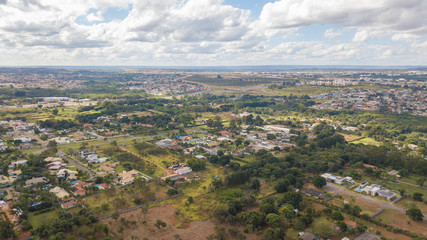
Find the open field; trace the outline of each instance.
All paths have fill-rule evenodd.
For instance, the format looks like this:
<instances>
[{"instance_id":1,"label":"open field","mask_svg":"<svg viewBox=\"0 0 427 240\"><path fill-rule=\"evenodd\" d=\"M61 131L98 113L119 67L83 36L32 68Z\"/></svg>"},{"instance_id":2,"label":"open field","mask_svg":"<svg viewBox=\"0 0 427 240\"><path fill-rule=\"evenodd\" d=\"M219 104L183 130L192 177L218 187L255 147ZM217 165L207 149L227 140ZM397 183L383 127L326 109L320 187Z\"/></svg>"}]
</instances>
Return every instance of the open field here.
<instances>
[{"instance_id":1,"label":"open field","mask_svg":"<svg viewBox=\"0 0 427 240\"><path fill-rule=\"evenodd\" d=\"M343 194L341 194L342 198L343 199L337 198L335 198L329 202L337 206L342 207L344 203L348 203L354 205L358 205L362 210L361 214L365 214L371 215L376 212L381 208L381 206L377 204L361 200L351 196Z\"/></svg>"},{"instance_id":2,"label":"open field","mask_svg":"<svg viewBox=\"0 0 427 240\"><path fill-rule=\"evenodd\" d=\"M399 205L403 207L408 209L411 208L416 207L414 208L419 208L423 213L427 214L427 204L426 204L422 202L415 201L411 199L405 198L398 202L397 205Z\"/></svg>"},{"instance_id":3,"label":"open field","mask_svg":"<svg viewBox=\"0 0 427 240\"><path fill-rule=\"evenodd\" d=\"M351 142L352 143L357 144L361 143L367 145L371 145L380 146L381 144L381 143L372 138L368 137L367 137Z\"/></svg>"},{"instance_id":4,"label":"open field","mask_svg":"<svg viewBox=\"0 0 427 240\"><path fill-rule=\"evenodd\" d=\"M121 215L120 218L124 218L128 221L135 221L135 225L130 225L124 229L122 233L120 231L122 223L111 218L102 220L103 223L107 224L113 235L117 237L123 237L123 239L134 239L135 236L141 239L145 237L150 240L159 239L178 239L178 235L182 240L201 239L206 239L208 236L216 233L216 226L230 228L230 226L222 225L218 225L211 220L201 221L195 221L181 226L177 220L177 209L170 205L166 205L164 206L158 206L150 208L145 216L138 210L126 213ZM166 223L166 227L158 229L153 225L158 219ZM256 234L244 234L240 226L240 232L245 235L248 240L256 239Z\"/></svg>"},{"instance_id":5,"label":"open field","mask_svg":"<svg viewBox=\"0 0 427 240\"><path fill-rule=\"evenodd\" d=\"M388 224L404 229L406 229L413 232L424 235L426 238L427 236L427 221L423 221L419 222L413 221L407 216L399 212L389 209L387 209L374 218L377 219L381 219L382 222Z\"/></svg>"},{"instance_id":6,"label":"open field","mask_svg":"<svg viewBox=\"0 0 427 240\"><path fill-rule=\"evenodd\" d=\"M133 207L137 205L132 201L139 198L146 202L152 201L158 199L164 198L168 195L166 193L169 188L155 182L147 184L149 191L143 188L139 188L134 184L128 186L124 186L118 189L111 188L111 189L96 192L88 196L81 198L80 202L99 215L109 214L122 209ZM103 209L102 206L104 204L109 204L109 209Z\"/></svg>"},{"instance_id":7,"label":"open field","mask_svg":"<svg viewBox=\"0 0 427 240\"><path fill-rule=\"evenodd\" d=\"M345 141L350 142L352 142L356 140L362 139L363 137L361 136L349 134L342 134L341 132L341 135L343 135L345 139Z\"/></svg>"},{"instance_id":8,"label":"open field","mask_svg":"<svg viewBox=\"0 0 427 240\"><path fill-rule=\"evenodd\" d=\"M44 224L48 224L48 223L53 221L58 215L57 211L55 210L51 210L51 211L44 213L36 215L34 213L30 213L28 216L28 220L29 222L34 228Z\"/></svg>"}]
</instances>

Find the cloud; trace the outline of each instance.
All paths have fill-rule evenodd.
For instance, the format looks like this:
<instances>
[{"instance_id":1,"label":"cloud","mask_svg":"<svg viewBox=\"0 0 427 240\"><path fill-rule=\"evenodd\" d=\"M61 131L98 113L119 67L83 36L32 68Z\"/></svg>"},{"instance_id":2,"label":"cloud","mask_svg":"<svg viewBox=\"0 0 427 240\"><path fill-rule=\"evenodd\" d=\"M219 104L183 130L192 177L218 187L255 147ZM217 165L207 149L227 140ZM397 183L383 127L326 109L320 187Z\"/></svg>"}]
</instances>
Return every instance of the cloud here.
<instances>
[{"instance_id":1,"label":"cloud","mask_svg":"<svg viewBox=\"0 0 427 240\"><path fill-rule=\"evenodd\" d=\"M202 64L206 65L243 64L325 64L329 62L339 63L374 62L377 56L383 56L381 61L386 62L387 58L397 62L403 59L425 63L427 57L420 54L425 48L427 29L427 1L419 0L281 0L269 3L264 6L259 17L253 16L250 11L231 6L222 0L65 0L58 1L48 0L0 0L0 56L0 64L13 62L17 65L32 61L37 64L93 64L164 65L183 65ZM300 29L310 25L319 26L327 24L334 26L322 32L324 37L315 42L305 37ZM110 15L109 8L122 9L129 12L126 17L116 18ZM382 44L373 44L371 40L379 37L390 40ZM346 37L336 39L332 39L342 35ZM79 20L87 20L86 25Z\"/></svg>"},{"instance_id":2,"label":"cloud","mask_svg":"<svg viewBox=\"0 0 427 240\"><path fill-rule=\"evenodd\" d=\"M324 37L329 38L334 38L338 36L341 36L342 35L342 31L334 31L334 29L332 28L325 30L324 35Z\"/></svg>"},{"instance_id":3,"label":"cloud","mask_svg":"<svg viewBox=\"0 0 427 240\"><path fill-rule=\"evenodd\" d=\"M104 19L104 18L101 11L99 11L95 14L96 13L91 13L88 15L87 15L86 19L87 17L88 22L92 22L103 21Z\"/></svg>"},{"instance_id":4,"label":"cloud","mask_svg":"<svg viewBox=\"0 0 427 240\"><path fill-rule=\"evenodd\" d=\"M362 31L379 31L377 30L400 32L407 32L418 35L422 35L427 34L427 1L419 0L378 0L374 1L368 0L325 0L321 1L315 0L281 0L272 3L268 3L264 6L259 19L261 25L270 29L281 29L295 27L301 27L316 24L335 24L341 26L361 29L361 31L356 39L361 39L369 37Z\"/></svg>"}]
</instances>

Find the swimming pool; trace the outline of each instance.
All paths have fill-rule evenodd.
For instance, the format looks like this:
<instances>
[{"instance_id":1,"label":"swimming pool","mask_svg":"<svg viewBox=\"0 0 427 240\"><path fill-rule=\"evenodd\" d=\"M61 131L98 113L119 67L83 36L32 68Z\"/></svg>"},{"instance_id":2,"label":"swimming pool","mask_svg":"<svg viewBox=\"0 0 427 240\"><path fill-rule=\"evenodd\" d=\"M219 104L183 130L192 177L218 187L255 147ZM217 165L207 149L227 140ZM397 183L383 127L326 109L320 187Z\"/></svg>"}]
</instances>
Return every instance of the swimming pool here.
<instances>
[{"instance_id":1,"label":"swimming pool","mask_svg":"<svg viewBox=\"0 0 427 240\"><path fill-rule=\"evenodd\" d=\"M362 188L363 187L360 187L355 190L357 192L361 192Z\"/></svg>"}]
</instances>

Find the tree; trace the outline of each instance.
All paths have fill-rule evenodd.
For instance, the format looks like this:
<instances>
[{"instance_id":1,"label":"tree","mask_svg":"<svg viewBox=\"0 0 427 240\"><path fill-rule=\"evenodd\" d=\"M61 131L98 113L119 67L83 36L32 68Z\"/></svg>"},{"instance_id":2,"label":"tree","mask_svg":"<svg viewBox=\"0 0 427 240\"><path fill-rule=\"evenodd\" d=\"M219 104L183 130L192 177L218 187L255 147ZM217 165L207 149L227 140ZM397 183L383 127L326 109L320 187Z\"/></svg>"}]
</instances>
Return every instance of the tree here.
<instances>
[{"instance_id":1,"label":"tree","mask_svg":"<svg viewBox=\"0 0 427 240\"><path fill-rule=\"evenodd\" d=\"M253 179L250 184L250 188L257 190L259 190L260 186L260 181L257 179Z\"/></svg>"},{"instance_id":2,"label":"tree","mask_svg":"<svg viewBox=\"0 0 427 240\"><path fill-rule=\"evenodd\" d=\"M166 223L159 219L157 219L156 223L153 225L159 229L162 227L166 227Z\"/></svg>"},{"instance_id":3,"label":"tree","mask_svg":"<svg viewBox=\"0 0 427 240\"><path fill-rule=\"evenodd\" d=\"M339 221L336 223L339 228L340 226L340 228L342 232L346 232L347 230L347 224L346 223L342 221Z\"/></svg>"},{"instance_id":4,"label":"tree","mask_svg":"<svg viewBox=\"0 0 427 240\"><path fill-rule=\"evenodd\" d=\"M57 142L52 140L48 142L47 147L50 148L56 148L57 146Z\"/></svg>"},{"instance_id":5,"label":"tree","mask_svg":"<svg viewBox=\"0 0 427 240\"><path fill-rule=\"evenodd\" d=\"M331 215L331 218L334 220L339 220L339 221L344 219L343 215L339 212L337 211L333 211Z\"/></svg>"},{"instance_id":6,"label":"tree","mask_svg":"<svg viewBox=\"0 0 427 240\"><path fill-rule=\"evenodd\" d=\"M274 228L272 229L267 229L264 231L264 235L263 235L262 239L269 240L283 240L285 236L285 231L280 228Z\"/></svg>"},{"instance_id":7,"label":"tree","mask_svg":"<svg viewBox=\"0 0 427 240\"><path fill-rule=\"evenodd\" d=\"M48 139L48 135L44 134L43 133L40 137L41 140L46 141Z\"/></svg>"},{"instance_id":8,"label":"tree","mask_svg":"<svg viewBox=\"0 0 427 240\"><path fill-rule=\"evenodd\" d=\"M313 177L312 182L317 188L321 188L326 185L326 179L318 175L317 175Z\"/></svg>"},{"instance_id":9,"label":"tree","mask_svg":"<svg viewBox=\"0 0 427 240\"><path fill-rule=\"evenodd\" d=\"M423 194L418 192L414 192L412 195L412 197L414 200L422 202L423 200Z\"/></svg>"},{"instance_id":10,"label":"tree","mask_svg":"<svg viewBox=\"0 0 427 240\"><path fill-rule=\"evenodd\" d=\"M141 206L140 210L141 208L141 214L143 214L144 218L145 221L146 215L148 212L148 206L146 205L143 206Z\"/></svg>"},{"instance_id":11,"label":"tree","mask_svg":"<svg viewBox=\"0 0 427 240\"><path fill-rule=\"evenodd\" d=\"M421 187L425 186L424 185L425 180L426 182L426 178L420 178L416 180L416 183Z\"/></svg>"},{"instance_id":12,"label":"tree","mask_svg":"<svg viewBox=\"0 0 427 240\"><path fill-rule=\"evenodd\" d=\"M120 214L116 212L112 214L112 217L116 222L120 216Z\"/></svg>"},{"instance_id":13,"label":"tree","mask_svg":"<svg viewBox=\"0 0 427 240\"><path fill-rule=\"evenodd\" d=\"M267 215L265 221L268 224L273 227L279 227L280 225L280 220L281 222L280 216L274 213L271 213Z\"/></svg>"},{"instance_id":14,"label":"tree","mask_svg":"<svg viewBox=\"0 0 427 240\"><path fill-rule=\"evenodd\" d=\"M175 195L179 193L179 191L175 189L169 189L167 192L168 195L170 196Z\"/></svg>"},{"instance_id":15,"label":"tree","mask_svg":"<svg viewBox=\"0 0 427 240\"><path fill-rule=\"evenodd\" d=\"M9 220L4 212L0 212L0 238L3 239L14 238L16 235L13 229L13 225Z\"/></svg>"},{"instance_id":16,"label":"tree","mask_svg":"<svg viewBox=\"0 0 427 240\"><path fill-rule=\"evenodd\" d=\"M57 114L58 116L58 111L59 113L58 108L57 110L56 108L52 110L52 114L56 116Z\"/></svg>"},{"instance_id":17,"label":"tree","mask_svg":"<svg viewBox=\"0 0 427 240\"><path fill-rule=\"evenodd\" d=\"M274 186L275 190L279 193L287 192L289 186L289 182L285 180L282 180L280 181Z\"/></svg>"},{"instance_id":18,"label":"tree","mask_svg":"<svg viewBox=\"0 0 427 240\"><path fill-rule=\"evenodd\" d=\"M408 215L412 220L417 221L422 221L424 216L423 215L420 209L416 208L411 208L406 211L406 215Z\"/></svg>"}]
</instances>

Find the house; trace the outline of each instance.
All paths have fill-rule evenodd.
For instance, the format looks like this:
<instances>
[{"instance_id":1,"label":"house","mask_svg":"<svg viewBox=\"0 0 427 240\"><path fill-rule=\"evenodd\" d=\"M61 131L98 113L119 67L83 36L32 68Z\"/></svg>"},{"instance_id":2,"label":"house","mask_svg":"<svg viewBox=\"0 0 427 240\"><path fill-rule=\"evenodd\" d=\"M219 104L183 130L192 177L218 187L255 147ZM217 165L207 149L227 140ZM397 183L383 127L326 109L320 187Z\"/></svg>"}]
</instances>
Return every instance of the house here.
<instances>
[{"instance_id":1,"label":"house","mask_svg":"<svg viewBox=\"0 0 427 240\"><path fill-rule=\"evenodd\" d=\"M63 145L61 144L66 144L72 142L72 139L71 139L67 137L59 137L51 139L51 141L55 141L58 144Z\"/></svg>"},{"instance_id":2,"label":"house","mask_svg":"<svg viewBox=\"0 0 427 240\"><path fill-rule=\"evenodd\" d=\"M361 192L367 194L367 195L376 196L378 195L378 191L382 190L381 189L381 186L376 184L371 184L373 185L368 185L361 189Z\"/></svg>"},{"instance_id":3,"label":"house","mask_svg":"<svg viewBox=\"0 0 427 240\"><path fill-rule=\"evenodd\" d=\"M71 170L67 169L62 169L58 171L56 175L57 175L58 179L59 178L67 177L67 179L77 179L77 176L78 172L76 171Z\"/></svg>"},{"instance_id":4,"label":"house","mask_svg":"<svg viewBox=\"0 0 427 240\"><path fill-rule=\"evenodd\" d=\"M392 192L391 192L388 190L381 190L377 192L379 197L385 198L386 199L390 201L394 199L396 196L396 194Z\"/></svg>"},{"instance_id":5,"label":"house","mask_svg":"<svg viewBox=\"0 0 427 240\"><path fill-rule=\"evenodd\" d=\"M296 239L301 240L317 240L318 238L313 234L309 232L301 232L298 234L298 238Z\"/></svg>"},{"instance_id":6,"label":"house","mask_svg":"<svg viewBox=\"0 0 427 240\"><path fill-rule=\"evenodd\" d=\"M48 157L43 160L46 162L62 162L62 159L57 157Z\"/></svg>"},{"instance_id":7,"label":"house","mask_svg":"<svg viewBox=\"0 0 427 240\"><path fill-rule=\"evenodd\" d=\"M27 160L21 160L13 162L9 165L9 169L14 170L16 170L17 167L24 165L29 161Z\"/></svg>"},{"instance_id":8,"label":"house","mask_svg":"<svg viewBox=\"0 0 427 240\"><path fill-rule=\"evenodd\" d=\"M19 138L14 138L14 141L21 141L23 143L30 143L31 142L31 138L27 137L21 137Z\"/></svg>"},{"instance_id":9,"label":"house","mask_svg":"<svg viewBox=\"0 0 427 240\"><path fill-rule=\"evenodd\" d=\"M310 196L316 197L318 199L323 199L326 195L323 193L313 189L310 188L306 190L305 189L304 193Z\"/></svg>"},{"instance_id":10,"label":"house","mask_svg":"<svg viewBox=\"0 0 427 240\"><path fill-rule=\"evenodd\" d=\"M134 177L127 177L129 178L121 179L120 182L121 184L126 185L133 183L135 179Z\"/></svg>"},{"instance_id":11,"label":"house","mask_svg":"<svg viewBox=\"0 0 427 240\"><path fill-rule=\"evenodd\" d=\"M112 187L112 185L106 183L103 183L95 185L97 188L103 190L108 189Z\"/></svg>"},{"instance_id":12,"label":"house","mask_svg":"<svg viewBox=\"0 0 427 240\"><path fill-rule=\"evenodd\" d=\"M69 209L77 206L77 199L69 199L69 200L62 202L61 203L61 207L64 209Z\"/></svg>"},{"instance_id":13,"label":"house","mask_svg":"<svg viewBox=\"0 0 427 240\"><path fill-rule=\"evenodd\" d=\"M9 172L9 175L10 179L16 180L22 173L22 171L20 170L17 170Z\"/></svg>"},{"instance_id":14,"label":"house","mask_svg":"<svg viewBox=\"0 0 427 240\"><path fill-rule=\"evenodd\" d=\"M122 179L130 178L131 177L135 177L139 175L140 173L140 172L134 169L133 170L126 172L128 171L124 171L124 172L119 174L119 178Z\"/></svg>"},{"instance_id":15,"label":"house","mask_svg":"<svg viewBox=\"0 0 427 240\"><path fill-rule=\"evenodd\" d=\"M115 171L115 169L106 164L104 164L100 166L100 170L103 172L110 174L114 173Z\"/></svg>"},{"instance_id":16,"label":"house","mask_svg":"<svg viewBox=\"0 0 427 240\"><path fill-rule=\"evenodd\" d=\"M355 238L355 240L380 240L380 236L379 238L378 236L374 234L369 232L366 232L362 234Z\"/></svg>"},{"instance_id":17,"label":"house","mask_svg":"<svg viewBox=\"0 0 427 240\"><path fill-rule=\"evenodd\" d=\"M182 167L180 168L176 169L178 170L173 171L179 175L182 175L192 172L192 169L189 167Z\"/></svg>"},{"instance_id":18,"label":"house","mask_svg":"<svg viewBox=\"0 0 427 240\"><path fill-rule=\"evenodd\" d=\"M72 193L76 196L85 196L86 193L84 187L89 186L90 184L90 183L79 181L75 183L71 186L71 189Z\"/></svg>"},{"instance_id":19,"label":"house","mask_svg":"<svg viewBox=\"0 0 427 240\"><path fill-rule=\"evenodd\" d=\"M92 159L88 159L88 162L92 164L102 163L107 161L109 159L105 158L96 158Z\"/></svg>"},{"instance_id":20,"label":"house","mask_svg":"<svg viewBox=\"0 0 427 240\"><path fill-rule=\"evenodd\" d=\"M54 194L57 198L62 199L66 197L70 196L70 194L60 187L58 186L56 187L49 190L49 191Z\"/></svg>"},{"instance_id":21,"label":"house","mask_svg":"<svg viewBox=\"0 0 427 240\"><path fill-rule=\"evenodd\" d=\"M345 182L346 182L350 184L354 184L354 181L352 177L348 176L344 177L344 178L340 176L336 176L329 173L325 173L320 176L324 178L328 181L337 184L341 185Z\"/></svg>"},{"instance_id":22,"label":"house","mask_svg":"<svg viewBox=\"0 0 427 240\"><path fill-rule=\"evenodd\" d=\"M36 177L38 178L33 178L26 181L25 182L25 186L27 187L40 183L46 183L48 182L46 178L44 177Z\"/></svg>"},{"instance_id":23,"label":"house","mask_svg":"<svg viewBox=\"0 0 427 240\"><path fill-rule=\"evenodd\" d=\"M11 185L13 181L10 178L3 175L0 175L0 187L4 187L9 186Z\"/></svg>"}]
</instances>

